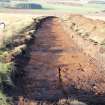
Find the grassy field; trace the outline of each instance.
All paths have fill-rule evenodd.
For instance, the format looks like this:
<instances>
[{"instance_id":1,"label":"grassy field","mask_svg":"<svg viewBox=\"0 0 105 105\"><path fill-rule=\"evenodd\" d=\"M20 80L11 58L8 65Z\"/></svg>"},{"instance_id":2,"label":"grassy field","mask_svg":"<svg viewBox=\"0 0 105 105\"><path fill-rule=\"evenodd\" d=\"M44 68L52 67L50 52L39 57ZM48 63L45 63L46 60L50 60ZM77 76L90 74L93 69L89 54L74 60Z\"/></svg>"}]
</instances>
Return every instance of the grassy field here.
<instances>
[{"instance_id":1,"label":"grassy field","mask_svg":"<svg viewBox=\"0 0 105 105\"><path fill-rule=\"evenodd\" d=\"M2 43L3 41L6 42L10 40L11 38L12 37L19 34L17 33L26 27L26 26L30 25L33 21L32 17L33 17L35 16L31 15L26 14L28 15L24 14L12 14L4 13L0 13L0 20L4 22L5 22L5 24L6 26L4 30L3 29L1 33L2 33L0 40L1 38L0 44L2 48Z\"/></svg>"},{"instance_id":2,"label":"grassy field","mask_svg":"<svg viewBox=\"0 0 105 105\"><path fill-rule=\"evenodd\" d=\"M94 12L95 11L105 10L105 4L85 4L82 6L79 7L79 6L76 7L76 6L66 6L61 4L51 4L51 3L46 3L41 0L32 0L32 2L38 3L41 4L43 6L43 8L45 8L45 9L49 9L50 11L52 8L53 10L60 10L60 11L65 11L65 12L68 11L68 12L75 12L76 11L76 12L82 12L83 11L85 12L85 11L90 11L91 12L93 11ZM66 11L65 10L66 10Z\"/></svg>"},{"instance_id":3,"label":"grassy field","mask_svg":"<svg viewBox=\"0 0 105 105\"><path fill-rule=\"evenodd\" d=\"M43 8L42 10L37 10L37 9L33 11L49 11L51 10L63 12L67 13L65 12L74 13L86 13L90 12L88 13L94 12L98 12L104 10L105 10L105 4L85 4L82 6L67 6L60 4L56 4L46 3L41 0L36 0L33 2L41 4Z\"/></svg>"},{"instance_id":4,"label":"grassy field","mask_svg":"<svg viewBox=\"0 0 105 105\"><path fill-rule=\"evenodd\" d=\"M90 12L88 13L103 11L101 10L105 10L105 5L103 4L84 4L86 5L76 7L72 6L56 5L52 4L44 4L46 3L42 4L43 8L50 10L60 11L61 13L61 11L64 12L77 13L87 13Z\"/></svg>"},{"instance_id":5,"label":"grassy field","mask_svg":"<svg viewBox=\"0 0 105 105\"><path fill-rule=\"evenodd\" d=\"M32 24L33 20L33 18L32 20L33 15L19 14L15 15L17 14L0 13L0 21L1 21L5 22L6 26L4 30L0 30L0 105L7 105L8 103L6 101L6 96L4 95L2 89L3 91L3 87L2 85L3 83L7 83L8 84L9 82L9 85L12 85L11 79L8 77L10 77L10 73L13 68L12 69L13 62L6 62L5 63L4 58L8 56L10 52L9 53L8 48L7 50L5 46L7 45L7 44L12 42L12 38L16 36L19 36L19 32L23 30L26 27ZM35 17L37 17L36 15ZM17 48L16 50L18 50Z\"/></svg>"},{"instance_id":6,"label":"grassy field","mask_svg":"<svg viewBox=\"0 0 105 105\"><path fill-rule=\"evenodd\" d=\"M61 4L46 3L45 1L39 0L30 0L32 1L28 3L36 3L41 5L42 7L42 9L32 9L30 10L34 12L33 13L37 11L38 12L46 12L47 11L52 12L53 9L53 12L57 11L61 12L70 13L88 13L99 12L105 10L105 4L85 4L81 6L70 6L72 5L69 6Z\"/></svg>"}]
</instances>

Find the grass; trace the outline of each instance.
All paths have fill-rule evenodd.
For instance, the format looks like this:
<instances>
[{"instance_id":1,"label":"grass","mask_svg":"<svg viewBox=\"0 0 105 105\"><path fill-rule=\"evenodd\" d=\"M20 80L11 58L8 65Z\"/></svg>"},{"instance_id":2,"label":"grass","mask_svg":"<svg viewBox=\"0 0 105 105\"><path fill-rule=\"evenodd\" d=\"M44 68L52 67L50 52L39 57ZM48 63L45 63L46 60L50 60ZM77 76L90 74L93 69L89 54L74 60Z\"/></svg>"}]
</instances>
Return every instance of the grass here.
<instances>
[{"instance_id":1,"label":"grass","mask_svg":"<svg viewBox=\"0 0 105 105\"><path fill-rule=\"evenodd\" d=\"M3 90L3 83L5 83L5 84L13 86L12 82L10 78L10 74L12 71L13 67L13 63L12 62L8 63L4 63L0 62L0 89Z\"/></svg>"},{"instance_id":2,"label":"grass","mask_svg":"<svg viewBox=\"0 0 105 105\"><path fill-rule=\"evenodd\" d=\"M2 91L0 91L0 105L9 105L7 101L7 97L4 95Z\"/></svg>"},{"instance_id":3,"label":"grass","mask_svg":"<svg viewBox=\"0 0 105 105\"><path fill-rule=\"evenodd\" d=\"M9 49L6 48L6 46L8 43L12 43L12 38L16 36L19 36L20 34L19 35L20 31L21 31L26 27L31 25L33 21L32 16L33 18L33 15L17 14L18 15L5 13L0 13L0 20L4 21L6 25L6 28L1 32L0 33L1 33L0 44L0 105L8 105L7 101L6 103L6 99L7 99L5 94L3 92L3 85L4 83L10 86L13 86L12 79L11 81L10 74L14 68L12 67L14 67L13 64L14 66L13 62L10 62L9 57L10 53L15 53L17 54L21 52L21 50L24 46L25 45L16 48L10 52ZM25 33L23 37L25 37L26 34ZM5 60L8 59L8 61Z\"/></svg>"},{"instance_id":4,"label":"grass","mask_svg":"<svg viewBox=\"0 0 105 105\"><path fill-rule=\"evenodd\" d=\"M85 4L82 6L67 6L62 4L58 4L46 3L45 1L39 0L31 0L30 3L37 3L41 5L43 9L33 9L30 11L37 12L53 12L51 11L55 12L59 11L58 12L73 13L90 13L99 12L105 10L105 4Z\"/></svg>"},{"instance_id":5,"label":"grass","mask_svg":"<svg viewBox=\"0 0 105 105\"><path fill-rule=\"evenodd\" d=\"M1 63L0 61L0 105L9 105L9 103L7 101L8 98L7 97L3 92L3 84L5 83L7 85L13 86L13 84L10 78L10 74L12 67L12 63Z\"/></svg>"},{"instance_id":6,"label":"grass","mask_svg":"<svg viewBox=\"0 0 105 105\"><path fill-rule=\"evenodd\" d=\"M104 5L100 5L96 4L98 5L89 4L82 6L79 7L69 6L58 5L60 6L56 5L46 4L43 4L43 5L44 8L48 8L61 11L65 12L66 10L66 12L75 13L84 13L93 12L105 10L105 5L103 4Z\"/></svg>"},{"instance_id":7,"label":"grass","mask_svg":"<svg viewBox=\"0 0 105 105\"><path fill-rule=\"evenodd\" d=\"M11 69L12 65L12 62L8 63L2 63L1 61L0 66L0 73L5 74L6 74L10 72L12 68Z\"/></svg>"},{"instance_id":8,"label":"grass","mask_svg":"<svg viewBox=\"0 0 105 105\"><path fill-rule=\"evenodd\" d=\"M0 33L2 38L1 37L0 43L1 47L0 45L0 73L2 72L3 74L7 72L8 68L9 65L10 67L10 63L8 64L9 63L5 63L4 58L5 58L11 53L7 50L9 49L6 49L6 44L11 43L12 43L13 39L12 38L16 36L19 36L20 34L19 35L20 31L21 31L26 27L31 25L33 21L32 17L34 16L32 15L27 15L23 14L25 15L20 14L14 15L16 14L1 13L0 14L0 20L4 21L6 25L6 28L2 31L4 32ZM19 52L20 51L19 49L21 48L19 48L14 49ZM23 36L24 38L26 34L23 34Z\"/></svg>"},{"instance_id":9,"label":"grass","mask_svg":"<svg viewBox=\"0 0 105 105\"><path fill-rule=\"evenodd\" d=\"M46 8L42 10L38 10L40 11L44 11L45 9L48 10L55 10L55 11L59 10L61 13L61 11L66 12L71 12L75 13L76 11L76 13L87 12L94 12L98 11L105 10L105 4L85 4L82 6L76 6L78 7L74 6L67 6L60 4L53 4L44 2L41 0L31 0L32 3L37 3L41 4L43 8ZM36 10L37 12L37 9Z\"/></svg>"},{"instance_id":10,"label":"grass","mask_svg":"<svg viewBox=\"0 0 105 105\"><path fill-rule=\"evenodd\" d=\"M2 45L4 46L4 44L2 44L4 42L8 42L12 40L12 37L18 35L18 32L23 29L25 29L23 28L29 25L33 22L32 17L34 15L24 15L20 14L16 15L15 14L11 14L5 13L7 14L0 13L0 20L4 21L6 25L6 27L3 31L2 33L3 35L1 36L4 36L0 39L3 41L0 41L1 42L3 42L1 43L0 44L2 48Z\"/></svg>"},{"instance_id":11,"label":"grass","mask_svg":"<svg viewBox=\"0 0 105 105\"><path fill-rule=\"evenodd\" d=\"M59 100L59 101L57 105L87 105L87 104L77 100L73 99L63 99Z\"/></svg>"},{"instance_id":12,"label":"grass","mask_svg":"<svg viewBox=\"0 0 105 105\"><path fill-rule=\"evenodd\" d=\"M34 28L35 28L36 23L37 23L39 18L35 21L35 19L34 20L34 26L33 24L33 15L20 14L14 15L16 14L0 13L1 17L0 16L1 20L5 21L6 25L6 27L3 31L1 35L3 34L3 36L1 40L0 41L0 46L1 44L0 49L0 91L1 93L0 94L2 98L3 96L3 100L1 100L0 101L0 105L9 105L7 104L6 104L6 101L2 101L5 100L6 95L3 93L5 85L10 86L14 88L15 87L10 77L11 73L11 72L15 72L12 70L15 70L14 65L14 64L11 60L11 58L17 56L15 55L21 54L21 53L25 48L26 50L26 42L30 41L32 38L33 34L35 30ZM15 45L13 46L14 42L16 45L15 47ZM35 17L38 17L34 15L34 19ZM5 104L1 104L3 103L5 102L5 103ZM7 16L8 14L8 18ZM8 45L10 46L7 46Z\"/></svg>"},{"instance_id":13,"label":"grass","mask_svg":"<svg viewBox=\"0 0 105 105\"><path fill-rule=\"evenodd\" d=\"M41 4L43 8L44 9L36 10L38 9L34 10L31 11L35 11L44 11L42 12L47 11L53 10L54 11L64 12L67 13L65 12L74 13L86 13L90 12L88 13L98 12L104 10L105 10L105 4L85 4L82 6L67 6L60 4L51 4L50 2L50 4L43 2L42 2L39 0L40 1L36 0L35 1L35 2Z\"/></svg>"}]
</instances>

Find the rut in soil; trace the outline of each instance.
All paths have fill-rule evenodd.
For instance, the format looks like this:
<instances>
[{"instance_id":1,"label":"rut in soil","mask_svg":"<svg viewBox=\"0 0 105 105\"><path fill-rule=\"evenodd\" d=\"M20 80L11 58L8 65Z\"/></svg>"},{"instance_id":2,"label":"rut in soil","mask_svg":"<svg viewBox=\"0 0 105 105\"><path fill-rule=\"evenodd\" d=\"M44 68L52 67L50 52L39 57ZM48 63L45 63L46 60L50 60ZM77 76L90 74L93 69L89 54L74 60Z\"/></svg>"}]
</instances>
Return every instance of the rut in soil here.
<instances>
[{"instance_id":1,"label":"rut in soil","mask_svg":"<svg viewBox=\"0 0 105 105\"><path fill-rule=\"evenodd\" d=\"M62 98L71 96L85 101L92 100L92 97L96 97L93 93L97 92L97 88L96 91L92 90L95 86L102 85L103 82L100 82L102 78L102 74L101 76L99 72L97 72L97 64L93 64L90 60L93 58L87 56L81 52L77 46L73 41L71 37L67 34L63 28L61 20L57 18L48 18L43 21L40 25L40 26L37 30L35 39L31 45L25 53L24 51L22 55L21 55L16 58L16 62L18 66L19 75L15 75L18 86L20 85L21 91L24 95L30 99L43 100L56 100ZM28 56L26 56L27 54L28 52Z\"/></svg>"}]
</instances>

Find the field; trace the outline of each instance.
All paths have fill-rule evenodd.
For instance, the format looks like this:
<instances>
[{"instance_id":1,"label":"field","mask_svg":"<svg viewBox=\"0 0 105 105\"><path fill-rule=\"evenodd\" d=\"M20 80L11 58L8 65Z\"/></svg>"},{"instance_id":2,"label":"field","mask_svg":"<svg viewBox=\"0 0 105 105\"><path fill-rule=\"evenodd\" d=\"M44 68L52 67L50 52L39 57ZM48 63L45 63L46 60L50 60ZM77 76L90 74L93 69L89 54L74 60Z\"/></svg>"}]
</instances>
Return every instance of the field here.
<instances>
[{"instance_id":1,"label":"field","mask_svg":"<svg viewBox=\"0 0 105 105\"><path fill-rule=\"evenodd\" d=\"M19 31L20 31L26 27L26 26L30 25L33 21L32 17L34 16L30 15L25 15L19 14L17 15L13 14L9 14L1 13L0 16L0 21L6 22L5 23L6 26L4 30L2 30L2 34L3 34L1 38L2 42L4 39L4 41L8 40L15 35L17 35Z\"/></svg>"},{"instance_id":2,"label":"field","mask_svg":"<svg viewBox=\"0 0 105 105\"><path fill-rule=\"evenodd\" d=\"M31 1L42 5L43 9L41 10L37 10L40 11L50 11L50 10L63 12L67 13L65 12L74 13L89 13L98 12L104 10L105 10L105 4L90 4L92 3L88 4L84 4L83 6L69 6L62 4L58 4L60 3L56 4L56 1L54 5L53 2L50 2L48 3L42 0L34 0L36 1ZM36 9L35 11L37 11Z\"/></svg>"},{"instance_id":3,"label":"field","mask_svg":"<svg viewBox=\"0 0 105 105\"><path fill-rule=\"evenodd\" d=\"M60 4L58 3L57 5L55 1L55 3L49 2L48 3L42 0L36 0L34 1L32 0L28 3L36 3L41 5L42 7L42 9L32 9L30 10L34 13L35 12L47 12L45 11L49 12L53 12L51 11L55 12L59 11L57 12L71 13L87 13L100 12L104 10L105 10L105 4L90 4L92 3L88 4L84 4L79 6L75 6L69 5L68 6L64 4ZM25 4L26 3L27 5L27 2L22 3ZM20 3L21 5L21 2Z\"/></svg>"},{"instance_id":4,"label":"field","mask_svg":"<svg viewBox=\"0 0 105 105\"><path fill-rule=\"evenodd\" d=\"M9 49L6 48L6 44L7 46L8 44L13 42L13 38L21 36L20 33L22 31L28 26L30 26L34 20L31 18L36 17L38 16L36 14L36 16L25 14L19 14L15 15L17 14L0 13L0 21L4 22L5 24L5 29L0 29L0 86L1 84L0 89L0 99L1 97L0 105L6 105L7 102L6 101L5 94L4 96L2 90L3 86L2 88L3 81L7 82L7 81L11 84L12 84L11 81L11 79L9 79L10 73L12 69L13 62L10 61L6 62L5 62L4 58L10 54ZM25 35L27 34L23 34L23 37L27 37ZM8 59L9 61L9 58Z\"/></svg>"},{"instance_id":5,"label":"field","mask_svg":"<svg viewBox=\"0 0 105 105\"><path fill-rule=\"evenodd\" d=\"M0 8L0 21L3 21L5 24L5 28L0 30L0 105L17 105L17 103L21 103L19 105L26 105L25 100L33 105L56 105L73 105L104 105L105 103L104 97L105 97L105 64L104 65L105 59L105 20L105 15L101 11L105 10L105 4L86 4L82 6L75 7L71 6L67 6L59 4L59 5L48 3L42 1L36 0L36 2L42 5L43 9L37 9L33 10L27 9L9 9L11 8L6 9ZM54 103L49 102L50 99L53 99ZM101 20L95 20L99 18ZM57 16L59 18L54 18Z\"/></svg>"},{"instance_id":6,"label":"field","mask_svg":"<svg viewBox=\"0 0 105 105\"><path fill-rule=\"evenodd\" d=\"M65 11L69 13L89 13L98 12L104 10L105 10L105 5L103 4L86 4L82 6L76 6L78 7L72 6L56 5L55 3L55 5L53 4L42 4L43 8L48 9L50 12L50 10L59 11L65 12Z\"/></svg>"}]
</instances>

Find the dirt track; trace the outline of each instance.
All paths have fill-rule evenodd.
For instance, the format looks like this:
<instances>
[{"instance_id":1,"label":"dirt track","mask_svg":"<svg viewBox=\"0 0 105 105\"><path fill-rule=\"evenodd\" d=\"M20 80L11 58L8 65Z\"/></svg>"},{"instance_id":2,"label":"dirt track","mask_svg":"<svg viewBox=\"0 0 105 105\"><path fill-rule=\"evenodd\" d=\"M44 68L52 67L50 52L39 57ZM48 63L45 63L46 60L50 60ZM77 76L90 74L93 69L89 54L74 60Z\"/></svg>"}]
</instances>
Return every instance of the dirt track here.
<instances>
[{"instance_id":1,"label":"dirt track","mask_svg":"<svg viewBox=\"0 0 105 105\"><path fill-rule=\"evenodd\" d=\"M66 97L71 97L76 98L80 100L94 103L94 102L98 103L97 105L101 102L101 103L105 103L105 102L102 98L105 92L105 75L101 72L98 71L98 66L95 60L93 64L94 59L86 55L78 48L77 47L76 43L74 43L72 39L64 30L60 20L57 18L48 18L50 19L45 19L41 24L39 29L38 29L36 33L36 37L30 49L30 58L27 64L24 68L24 75L21 79L25 82L22 85L24 92L27 97L31 99L46 100L55 100ZM19 58L18 62L22 65L26 64Z\"/></svg>"}]
</instances>

